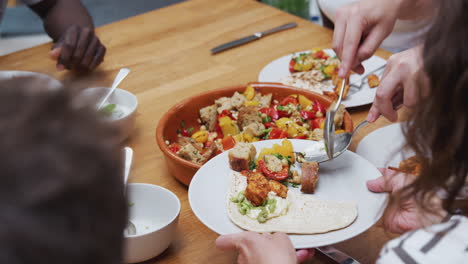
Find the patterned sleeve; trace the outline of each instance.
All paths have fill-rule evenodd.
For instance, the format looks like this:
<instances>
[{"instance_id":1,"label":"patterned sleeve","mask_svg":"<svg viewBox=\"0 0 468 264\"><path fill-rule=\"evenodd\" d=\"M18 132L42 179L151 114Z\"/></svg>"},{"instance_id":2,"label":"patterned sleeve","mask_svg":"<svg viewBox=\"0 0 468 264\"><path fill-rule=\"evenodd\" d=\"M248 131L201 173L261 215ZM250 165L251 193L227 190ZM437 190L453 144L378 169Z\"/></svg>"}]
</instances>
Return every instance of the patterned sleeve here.
<instances>
[{"instance_id":1,"label":"patterned sleeve","mask_svg":"<svg viewBox=\"0 0 468 264\"><path fill-rule=\"evenodd\" d=\"M468 218L461 216L453 216L449 221L423 229L412 231L388 242L381 251L377 263L382 264L394 264L403 263L407 264L426 263L464 263L468 258Z\"/></svg>"}]
</instances>

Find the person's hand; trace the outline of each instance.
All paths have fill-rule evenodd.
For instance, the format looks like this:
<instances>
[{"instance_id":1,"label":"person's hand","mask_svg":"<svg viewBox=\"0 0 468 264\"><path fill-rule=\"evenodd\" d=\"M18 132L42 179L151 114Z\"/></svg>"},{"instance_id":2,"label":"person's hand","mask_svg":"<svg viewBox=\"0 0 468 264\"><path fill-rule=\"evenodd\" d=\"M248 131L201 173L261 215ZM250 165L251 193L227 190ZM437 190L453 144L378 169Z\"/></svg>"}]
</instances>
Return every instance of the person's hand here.
<instances>
[{"instance_id":1,"label":"person's hand","mask_svg":"<svg viewBox=\"0 0 468 264\"><path fill-rule=\"evenodd\" d=\"M375 98L367 118L368 122L373 122L378 119L381 114L392 122L397 121L398 117L397 110L401 105L412 106L416 104L419 98L418 89L418 81L420 86L426 86L427 82L422 71L423 65L421 57L422 47L420 46L395 54L388 59L386 68L377 89ZM425 94L424 88L421 92Z\"/></svg>"},{"instance_id":2,"label":"person's hand","mask_svg":"<svg viewBox=\"0 0 468 264\"><path fill-rule=\"evenodd\" d=\"M95 34L93 29L74 25L68 28L58 41L54 45L50 53L51 58L57 61L57 70L61 71L65 69L74 70L94 70L103 61L106 51L106 49Z\"/></svg>"},{"instance_id":3,"label":"person's hand","mask_svg":"<svg viewBox=\"0 0 468 264\"><path fill-rule=\"evenodd\" d=\"M311 250L299 250L296 254L292 244L288 236L284 233L264 234L253 232L244 232L240 233L220 236L216 241L216 247L221 250L226 251L239 251L238 262L240 264L273 264L277 263L286 264L293 264L304 261L312 257L315 251Z\"/></svg>"},{"instance_id":4,"label":"person's hand","mask_svg":"<svg viewBox=\"0 0 468 264\"><path fill-rule=\"evenodd\" d=\"M340 78L345 78L346 74L351 70L359 74L364 73L363 61L371 57L383 41L392 31L398 16L399 8L398 1L378 0L363 0L341 7L336 14L333 42L333 48L337 55L341 60L341 66L339 72Z\"/></svg>"},{"instance_id":5,"label":"person's hand","mask_svg":"<svg viewBox=\"0 0 468 264\"><path fill-rule=\"evenodd\" d=\"M402 233L440 222L445 212L439 212L432 214L428 214L422 211L413 198L398 203L390 203L380 225L385 229L393 233ZM378 193L387 192L391 195L393 195L403 188L411 183L415 180L416 176L399 172L389 169L380 169L383 176L367 182L367 186L370 191ZM441 209L439 204L432 200L433 203L427 207L437 210Z\"/></svg>"}]
</instances>

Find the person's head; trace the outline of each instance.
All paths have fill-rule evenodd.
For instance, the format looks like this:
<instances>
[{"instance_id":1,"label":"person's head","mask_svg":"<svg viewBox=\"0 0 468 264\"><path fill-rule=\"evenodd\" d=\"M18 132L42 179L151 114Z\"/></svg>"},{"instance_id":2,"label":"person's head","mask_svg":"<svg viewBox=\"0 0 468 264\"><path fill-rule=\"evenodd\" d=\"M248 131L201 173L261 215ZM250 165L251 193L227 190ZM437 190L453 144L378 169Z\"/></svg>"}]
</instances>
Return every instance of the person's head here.
<instances>
[{"instance_id":1,"label":"person's head","mask_svg":"<svg viewBox=\"0 0 468 264\"><path fill-rule=\"evenodd\" d=\"M67 88L48 91L43 87L44 83L28 79L0 82L0 169L1 173L0 196L0 263L19 264L33 263L38 264L83 264L116 264L122 261L123 231L126 221L126 202L123 190L123 167L122 157L115 131L99 119L96 113L89 108L78 106Z\"/></svg>"},{"instance_id":2,"label":"person's head","mask_svg":"<svg viewBox=\"0 0 468 264\"><path fill-rule=\"evenodd\" d=\"M421 82L429 88L423 93L423 85L420 85L420 95L422 99L413 112L405 132L408 144L422 160L422 171L420 177L405 191L406 197L414 195L421 205L427 204L429 196L441 187L446 190L447 197L444 201L443 205L446 210L452 211L454 199L465 184L468 171L468 52L468 0L445 0L436 2L438 6L438 14L433 21L433 25L426 37L423 50L424 72L427 79Z\"/></svg>"}]
</instances>

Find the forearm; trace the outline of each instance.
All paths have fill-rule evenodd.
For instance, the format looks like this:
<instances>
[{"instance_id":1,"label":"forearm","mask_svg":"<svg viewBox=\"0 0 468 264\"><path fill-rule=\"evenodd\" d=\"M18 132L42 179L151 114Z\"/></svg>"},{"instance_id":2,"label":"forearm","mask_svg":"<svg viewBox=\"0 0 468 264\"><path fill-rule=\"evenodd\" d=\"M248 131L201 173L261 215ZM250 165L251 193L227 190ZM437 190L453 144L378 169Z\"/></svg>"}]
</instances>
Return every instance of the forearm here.
<instances>
[{"instance_id":1,"label":"forearm","mask_svg":"<svg viewBox=\"0 0 468 264\"><path fill-rule=\"evenodd\" d=\"M31 7L43 20L45 30L48 34L56 43L64 33L70 26L75 25L86 28L94 29L93 21L86 9L82 4L80 0L45 0Z\"/></svg>"}]
</instances>

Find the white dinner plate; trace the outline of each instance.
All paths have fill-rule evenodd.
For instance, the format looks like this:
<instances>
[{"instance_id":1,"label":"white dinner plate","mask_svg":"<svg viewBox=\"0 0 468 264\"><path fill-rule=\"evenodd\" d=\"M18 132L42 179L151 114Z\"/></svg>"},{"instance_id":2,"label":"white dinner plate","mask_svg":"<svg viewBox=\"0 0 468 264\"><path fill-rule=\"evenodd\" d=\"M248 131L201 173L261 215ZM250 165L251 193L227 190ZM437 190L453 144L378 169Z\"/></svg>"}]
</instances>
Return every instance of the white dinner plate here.
<instances>
[{"instance_id":1,"label":"white dinner plate","mask_svg":"<svg viewBox=\"0 0 468 264\"><path fill-rule=\"evenodd\" d=\"M404 123L395 123L376 130L364 137L358 145L356 152L359 155L365 158L375 166L379 168L384 168L390 166L397 167L399 166L399 162L414 155L414 152L408 149L403 148L406 142L400 126Z\"/></svg>"},{"instance_id":2,"label":"white dinner plate","mask_svg":"<svg viewBox=\"0 0 468 264\"><path fill-rule=\"evenodd\" d=\"M33 77L41 79L47 81L48 87L51 89L57 89L62 87L62 83L59 81L45 74L33 72L23 71L0 71L0 81L3 80L8 80L13 79L17 77Z\"/></svg>"},{"instance_id":3,"label":"white dinner plate","mask_svg":"<svg viewBox=\"0 0 468 264\"><path fill-rule=\"evenodd\" d=\"M366 181L380 176L379 171L368 161L352 152L347 151L333 161L320 164L319 181L314 196L323 200L346 201L355 201L358 209L357 219L348 227L338 230L320 234L308 235L289 235L295 248L312 248L336 243L353 237L368 229L380 218L387 200L387 194L379 194L368 191ZM241 232L243 230L231 222L227 212L226 205L227 193L232 171L229 167L227 151L210 160L198 170L193 178L189 187L189 202L194 213L208 228L221 235ZM293 140L294 151L302 151L314 144L322 144L324 143L306 140ZM275 143L280 143L282 140L268 140L253 143L259 153L261 148L270 147ZM298 188L289 187L290 191L299 192Z\"/></svg>"},{"instance_id":4,"label":"white dinner plate","mask_svg":"<svg viewBox=\"0 0 468 264\"><path fill-rule=\"evenodd\" d=\"M279 58L273 61L264 67L259 74L258 80L261 82L279 82L282 78L290 75L289 68L289 63L293 55L291 54ZM364 84L360 91L350 95L344 100L341 102L347 107L355 107L372 103L374 99L376 91L376 88L370 88L368 85L366 80L364 80ZM373 56L362 63L366 71L363 75L352 74L350 77L350 83L354 83L370 72L384 65L387 61L377 56ZM329 56L335 56L334 50L329 49L324 50ZM380 77L384 70L383 68L375 73ZM311 52L309 51L303 51L298 53Z\"/></svg>"}]
</instances>

